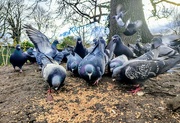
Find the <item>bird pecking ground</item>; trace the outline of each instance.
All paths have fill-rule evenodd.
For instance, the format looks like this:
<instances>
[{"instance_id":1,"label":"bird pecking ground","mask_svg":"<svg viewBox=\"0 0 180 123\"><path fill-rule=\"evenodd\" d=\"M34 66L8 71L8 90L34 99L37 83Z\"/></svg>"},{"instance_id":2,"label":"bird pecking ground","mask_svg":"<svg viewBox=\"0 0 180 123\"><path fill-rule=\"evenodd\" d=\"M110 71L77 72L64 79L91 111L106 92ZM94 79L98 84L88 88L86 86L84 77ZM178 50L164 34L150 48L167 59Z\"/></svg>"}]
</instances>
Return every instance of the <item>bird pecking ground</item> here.
<instances>
[{"instance_id":1,"label":"bird pecking ground","mask_svg":"<svg viewBox=\"0 0 180 123\"><path fill-rule=\"evenodd\" d=\"M134 95L127 91L131 89L128 85L124 85L117 82L112 81L111 76L104 76L100 82L97 86L90 86L82 79L78 77L72 76L71 73L67 72L67 77L65 81L65 86L61 88L58 92L53 92L54 102L46 102L46 100L48 85L43 79L36 63L31 65L27 64L23 66L23 73L19 73L18 71L14 72L12 66L1 66L0 69L0 123L61 123L72 122L76 123L78 122L89 123L94 122L101 123L99 122L108 123L118 123L122 122L127 123L148 123L152 122L163 123L180 123L180 72L169 73L163 74L145 81L144 85L141 91Z\"/></svg>"}]
</instances>

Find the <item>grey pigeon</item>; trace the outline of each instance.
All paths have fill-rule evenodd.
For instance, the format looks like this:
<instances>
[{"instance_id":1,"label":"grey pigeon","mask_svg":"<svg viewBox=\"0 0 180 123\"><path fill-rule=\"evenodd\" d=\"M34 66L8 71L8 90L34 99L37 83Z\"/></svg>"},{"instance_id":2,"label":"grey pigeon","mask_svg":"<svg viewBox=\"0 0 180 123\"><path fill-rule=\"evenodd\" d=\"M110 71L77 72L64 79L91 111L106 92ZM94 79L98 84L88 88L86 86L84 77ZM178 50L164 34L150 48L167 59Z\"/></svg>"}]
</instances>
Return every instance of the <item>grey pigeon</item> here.
<instances>
[{"instance_id":1,"label":"grey pigeon","mask_svg":"<svg viewBox=\"0 0 180 123\"><path fill-rule=\"evenodd\" d=\"M160 57L167 56L167 57L179 54L176 50L173 49L168 46L163 44L162 41L161 37L156 37L152 39L152 43L153 41L152 45L152 49L158 49L159 53L158 57L159 56Z\"/></svg>"},{"instance_id":2,"label":"grey pigeon","mask_svg":"<svg viewBox=\"0 0 180 123\"><path fill-rule=\"evenodd\" d=\"M91 52L86 56L84 58L80 63L78 67L78 72L80 76L81 77L87 81L88 83L93 85L98 83L99 81L102 77L105 71L105 61L104 50L105 46L104 48L104 43L99 40L98 41L98 42L96 46L93 50L92 52Z\"/></svg>"},{"instance_id":3,"label":"grey pigeon","mask_svg":"<svg viewBox=\"0 0 180 123\"><path fill-rule=\"evenodd\" d=\"M17 47L16 48L15 51L11 54L10 58L10 62L12 65L14 69L14 71L16 66L19 67L21 73L22 71L22 67L27 60L28 58L29 57L25 54L24 54L19 44L15 46Z\"/></svg>"},{"instance_id":4,"label":"grey pigeon","mask_svg":"<svg viewBox=\"0 0 180 123\"><path fill-rule=\"evenodd\" d=\"M51 89L57 90L61 88L60 87L64 86L64 82L66 77L66 69L62 66L60 65L54 60L42 53L39 53L39 57L41 61L42 65L42 75L45 80L49 85L50 89L49 87L47 101L51 101L52 99L52 95L50 95L51 91Z\"/></svg>"},{"instance_id":5,"label":"grey pigeon","mask_svg":"<svg viewBox=\"0 0 180 123\"><path fill-rule=\"evenodd\" d=\"M126 13L122 8L122 6L123 5L119 4L116 9L116 15L113 16L113 17L116 21L119 26L122 27L125 25L124 20L123 22L123 18Z\"/></svg>"},{"instance_id":6,"label":"grey pigeon","mask_svg":"<svg viewBox=\"0 0 180 123\"><path fill-rule=\"evenodd\" d=\"M147 60L158 59L159 54L159 50L158 49L155 49L151 50L136 58L134 59L137 60Z\"/></svg>"},{"instance_id":7,"label":"grey pigeon","mask_svg":"<svg viewBox=\"0 0 180 123\"><path fill-rule=\"evenodd\" d=\"M43 53L49 57L50 57L55 60L60 64L63 58L64 57L62 53L57 50L57 49L52 46L51 45L48 38L42 33L36 29L34 28L30 25L25 25L24 27L26 30L26 32L28 36L35 46L35 47L39 53L40 52Z\"/></svg>"},{"instance_id":8,"label":"grey pigeon","mask_svg":"<svg viewBox=\"0 0 180 123\"><path fill-rule=\"evenodd\" d=\"M58 90L63 84L64 86L64 81L66 77L66 71L64 67L60 65L55 61L53 62L49 62L49 60L45 55L41 57L41 59L43 63L43 67L42 71L43 77L49 84L49 86L55 90ZM48 61L45 61L46 60Z\"/></svg>"},{"instance_id":9,"label":"grey pigeon","mask_svg":"<svg viewBox=\"0 0 180 123\"><path fill-rule=\"evenodd\" d=\"M117 77L117 80L132 84L138 82L142 82L142 80L145 80L151 77L154 77L160 74L164 73L168 70L170 69L178 63L180 62L180 55L176 55L174 56L164 60L132 60L128 62L122 66L118 67L113 70L113 74L112 77Z\"/></svg>"},{"instance_id":10,"label":"grey pigeon","mask_svg":"<svg viewBox=\"0 0 180 123\"><path fill-rule=\"evenodd\" d=\"M121 66L128 61L128 59L125 55L121 55L111 60L109 64L110 69L110 73L111 72L116 68L120 66Z\"/></svg>"},{"instance_id":11,"label":"grey pigeon","mask_svg":"<svg viewBox=\"0 0 180 123\"><path fill-rule=\"evenodd\" d=\"M82 40L79 36L76 41L76 45L74 49L74 53L75 52L82 58L84 58L88 53L88 51L84 46L82 42Z\"/></svg>"},{"instance_id":12,"label":"grey pigeon","mask_svg":"<svg viewBox=\"0 0 180 123\"><path fill-rule=\"evenodd\" d=\"M24 52L23 53L27 55L28 58L26 59L30 61L30 63L33 63L31 64L36 63L36 51L31 47L29 48L28 49L28 50Z\"/></svg>"},{"instance_id":13,"label":"grey pigeon","mask_svg":"<svg viewBox=\"0 0 180 123\"><path fill-rule=\"evenodd\" d=\"M126 23L125 27L125 31L122 33L127 36L131 36L135 34L142 25L142 21L141 20L137 20L133 22L132 23L130 18Z\"/></svg>"},{"instance_id":14,"label":"grey pigeon","mask_svg":"<svg viewBox=\"0 0 180 123\"><path fill-rule=\"evenodd\" d=\"M115 42L115 46L114 53L116 57L120 55L124 55L123 54L127 56L129 58L127 59L134 58L134 53L128 48L129 47L125 45L122 41L122 40L119 35L114 35L112 38L112 39L109 43L107 47L108 48L109 46L110 48L112 44L113 46Z\"/></svg>"},{"instance_id":15,"label":"grey pigeon","mask_svg":"<svg viewBox=\"0 0 180 123\"><path fill-rule=\"evenodd\" d=\"M78 68L79 64L82 60L82 59L77 53L73 52L74 53L69 53L71 54L67 56L67 62L66 67L68 71L70 71L76 75L78 75Z\"/></svg>"}]
</instances>

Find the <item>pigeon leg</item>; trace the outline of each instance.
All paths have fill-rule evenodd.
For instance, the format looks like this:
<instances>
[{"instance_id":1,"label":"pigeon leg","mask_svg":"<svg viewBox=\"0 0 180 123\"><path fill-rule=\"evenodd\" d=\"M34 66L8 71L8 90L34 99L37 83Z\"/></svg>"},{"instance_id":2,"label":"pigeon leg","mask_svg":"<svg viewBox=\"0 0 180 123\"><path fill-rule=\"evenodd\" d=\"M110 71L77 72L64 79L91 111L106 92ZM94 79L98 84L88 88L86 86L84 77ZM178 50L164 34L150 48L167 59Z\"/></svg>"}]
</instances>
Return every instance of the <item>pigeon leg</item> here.
<instances>
[{"instance_id":1,"label":"pigeon leg","mask_svg":"<svg viewBox=\"0 0 180 123\"><path fill-rule=\"evenodd\" d=\"M20 73L22 73L22 69L20 69Z\"/></svg>"},{"instance_id":2,"label":"pigeon leg","mask_svg":"<svg viewBox=\"0 0 180 123\"><path fill-rule=\"evenodd\" d=\"M130 91L129 92L133 93L131 94L136 94L137 92L141 90L139 83L138 85L135 85L135 89L133 89Z\"/></svg>"},{"instance_id":3,"label":"pigeon leg","mask_svg":"<svg viewBox=\"0 0 180 123\"><path fill-rule=\"evenodd\" d=\"M98 85L99 81L100 79L101 81L101 77L97 79L93 84L94 85Z\"/></svg>"},{"instance_id":4,"label":"pigeon leg","mask_svg":"<svg viewBox=\"0 0 180 123\"><path fill-rule=\"evenodd\" d=\"M47 97L46 101L53 101L53 96L51 94L51 88L49 88L47 93Z\"/></svg>"}]
</instances>

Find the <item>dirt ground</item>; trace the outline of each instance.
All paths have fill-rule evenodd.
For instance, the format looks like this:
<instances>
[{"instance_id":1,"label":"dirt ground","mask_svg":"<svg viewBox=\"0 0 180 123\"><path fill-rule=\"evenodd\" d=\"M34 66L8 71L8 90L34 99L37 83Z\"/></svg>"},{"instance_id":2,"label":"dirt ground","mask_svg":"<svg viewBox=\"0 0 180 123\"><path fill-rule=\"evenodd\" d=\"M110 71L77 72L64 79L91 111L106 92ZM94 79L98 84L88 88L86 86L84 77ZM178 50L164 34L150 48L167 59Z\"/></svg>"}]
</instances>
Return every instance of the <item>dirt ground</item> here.
<instances>
[{"instance_id":1,"label":"dirt ground","mask_svg":"<svg viewBox=\"0 0 180 123\"><path fill-rule=\"evenodd\" d=\"M23 73L15 72L14 71L12 66L0 66L0 123L65 123L70 122L78 123L76 122L89 123L93 122L100 123L118 123L122 122L127 123L149 123L153 122L160 123L180 123L180 72L169 73L163 74L145 81L142 91L134 95L127 91L131 89L128 85L120 84L117 82L112 81L111 77L105 75L97 86L89 86L82 78L72 76L68 71L67 77L65 81L65 86L61 88L58 92L53 93L54 101L52 102L46 102L46 100L48 85L43 79L37 65L35 64L30 65L26 64L23 68Z\"/></svg>"}]
</instances>

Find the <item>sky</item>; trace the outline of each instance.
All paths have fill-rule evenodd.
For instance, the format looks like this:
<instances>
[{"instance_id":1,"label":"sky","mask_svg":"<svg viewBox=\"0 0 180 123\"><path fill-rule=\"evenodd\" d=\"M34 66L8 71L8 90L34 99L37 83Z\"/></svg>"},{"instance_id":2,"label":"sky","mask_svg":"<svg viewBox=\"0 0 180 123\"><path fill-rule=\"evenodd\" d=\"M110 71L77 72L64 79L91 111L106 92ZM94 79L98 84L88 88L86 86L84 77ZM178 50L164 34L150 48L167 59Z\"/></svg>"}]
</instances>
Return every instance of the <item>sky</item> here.
<instances>
[{"instance_id":1,"label":"sky","mask_svg":"<svg viewBox=\"0 0 180 123\"><path fill-rule=\"evenodd\" d=\"M172 22L172 18L165 19L161 19L157 20L154 18L147 19L151 14L152 7L149 0L143 0L144 8L144 12L146 13L146 17L145 15L147 21L148 27L149 25L150 30L152 30L158 27L164 28L163 26L170 22L171 20ZM64 38L62 37L58 37L58 35L59 36L65 32L68 32L69 30L69 28L73 27L71 26L73 25L69 24L62 26L61 24L62 22L63 21L58 19L53 22L57 24L57 26L60 26L60 31L59 29L56 35L56 37L57 37L60 39ZM55 10L57 6L55 3L55 0L52 0L52 3L50 9ZM47 32L45 33L49 38L51 34L52 36L51 32ZM163 4L167 7L169 7L172 5L165 3ZM36 0L30 0L32 1L27 0L29 4L30 3L32 3ZM180 1L180 0L170 0L175 2L179 1ZM99 0L98 2L104 2L104 0L100 0L102 1ZM47 6L42 4L44 3L41 3L41 6ZM44 8L48 9L47 7ZM107 32L108 34L108 29ZM100 26L102 26L101 24ZM105 0L106 1L108 0Z\"/></svg>"},{"instance_id":2,"label":"sky","mask_svg":"<svg viewBox=\"0 0 180 123\"><path fill-rule=\"evenodd\" d=\"M143 0L144 8L143 6L144 10L144 13L146 13L145 15L146 21L150 30L153 32L155 32L160 31L158 32L162 33L160 32L164 30L168 28L164 26L168 25L167 24L173 21L173 18L172 17L159 19L155 18L156 17L149 18L150 15L151 17L151 11L153 8L151 5L150 1L148 0ZM177 7L175 8L179 10L177 11L180 11L180 7L175 6L167 3L163 3L163 5L166 5L164 6L168 8L175 7ZM180 1L180 0L179 1L179 2L176 2L179 0L168 0L173 2L180 3ZM159 31L158 29L159 27Z\"/></svg>"}]
</instances>

